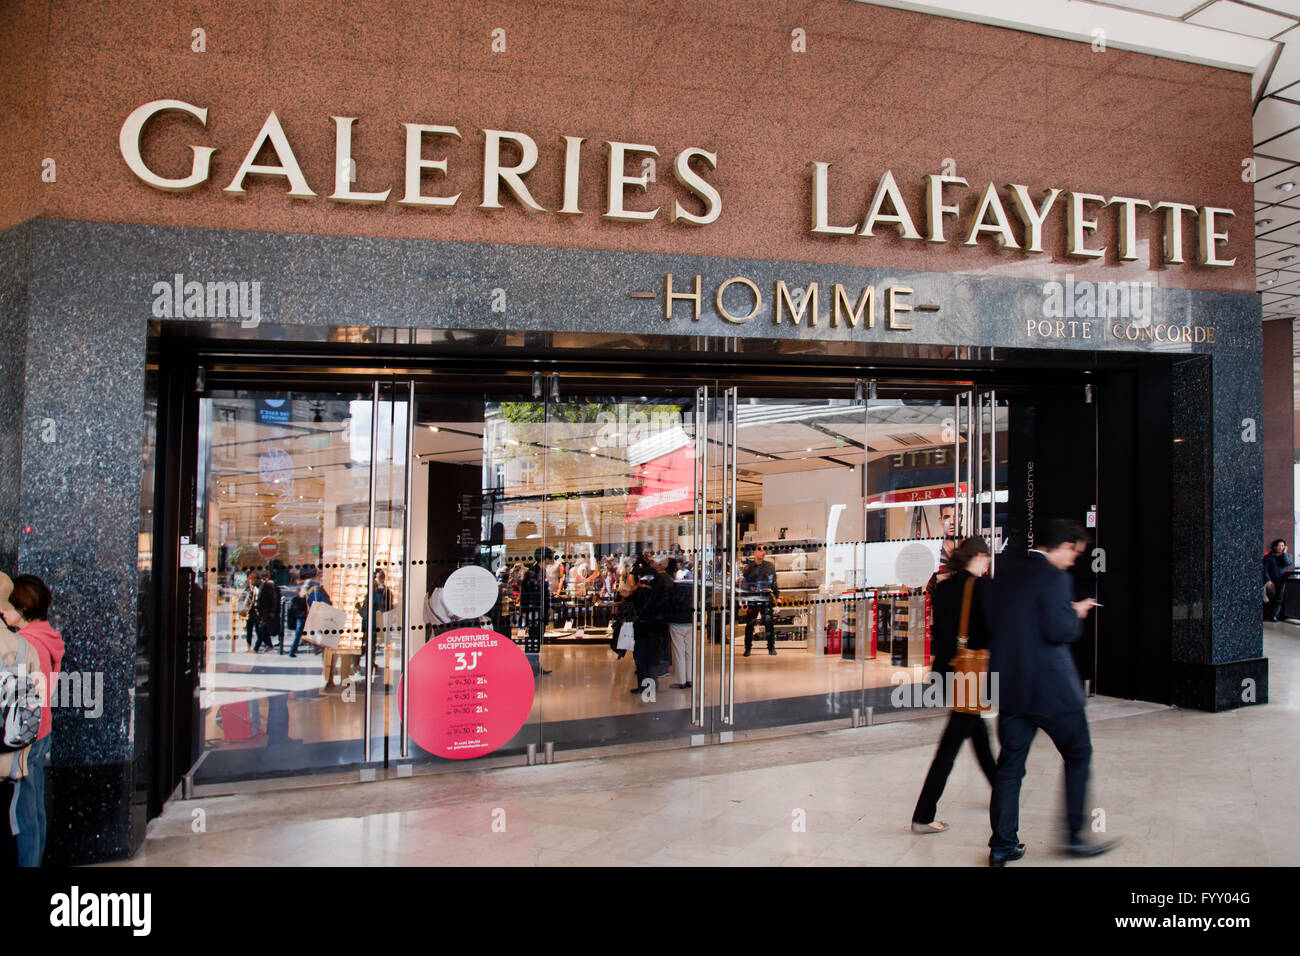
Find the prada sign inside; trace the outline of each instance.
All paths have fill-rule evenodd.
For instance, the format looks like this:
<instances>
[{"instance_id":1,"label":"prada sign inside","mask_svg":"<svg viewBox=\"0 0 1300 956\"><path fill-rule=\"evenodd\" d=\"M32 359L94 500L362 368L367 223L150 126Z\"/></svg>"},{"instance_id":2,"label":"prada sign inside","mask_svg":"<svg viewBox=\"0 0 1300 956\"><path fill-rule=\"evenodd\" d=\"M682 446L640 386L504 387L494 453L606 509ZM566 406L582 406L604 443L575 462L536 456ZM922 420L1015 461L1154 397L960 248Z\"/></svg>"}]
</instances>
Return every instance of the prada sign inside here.
<instances>
[{"instance_id":1,"label":"prada sign inside","mask_svg":"<svg viewBox=\"0 0 1300 956\"><path fill-rule=\"evenodd\" d=\"M1184 226L1194 221L1198 263L1208 267L1232 267L1237 259L1222 258L1220 246L1228 240L1226 220L1236 214L1230 208L1047 188L1037 200L1023 184L1009 184L1004 193L991 181L981 189L974 213L950 235L948 221L962 219L955 192L971 187L967 179L954 175L925 175L924 206L914 214L891 170L882 173L861 222L833 216L827 199L831 164L812 161L810 180L811 234L871 238L879 228L892 228L901 239L932 243L956 242L973 247L982 239L1029 254L1044 254L1044 226L1052 215L1065 218L1066 256L1082 259L1102 259L1108 250L1095 245L1101 211L1113 207L1119 261L1138 261L1137 225L1140 214L1156 217L1162 230L1163 263L1184 264ZM501 209L504 191L527 210L548 212L532 193L525 179L541 158L537 141L523 132L484 129L481 209ZM188 191L208 183L216 147L193 145L190 174L175 178L160 176L145 163L141 144L146 128L160 113L179 112L207 126L208 109L166 98L141 105L126 118L119 135L119 148L128 167L141 181L159 190ZM288 184L287 196L313 200L318 194L309 185L277 114L271 111L223 192L242 195L249 176L276 177ZM455 126L405 123L403 187L398 205L444 211L457 205L462 196L426 193L425 176L447 176L450 158L426 159L425 150L463 138ZM679 189L666 212L674 224L704 227L720 219L723 207L722 195L705 173L718 168L718 154L693 145L677 152L671 165ZM652 178L647 162L660 154L654 145L611 141L606 143L604 219L634 222L654 221L662 209L634 209L627 206L628 189L648 191ZM334 116L335 139L333 201L366 204L387 203L395 189L360 190L352 150L354 118ZM562 136L562 193L551 212L566 216L581 216L579 192L585 137ZM269 146L276 163L259 165L257 157ZM642 164L639 175L628 175L627 163ZM508 162L502 155L505 149L518 155Z\"/></svg>"}]
</instances>

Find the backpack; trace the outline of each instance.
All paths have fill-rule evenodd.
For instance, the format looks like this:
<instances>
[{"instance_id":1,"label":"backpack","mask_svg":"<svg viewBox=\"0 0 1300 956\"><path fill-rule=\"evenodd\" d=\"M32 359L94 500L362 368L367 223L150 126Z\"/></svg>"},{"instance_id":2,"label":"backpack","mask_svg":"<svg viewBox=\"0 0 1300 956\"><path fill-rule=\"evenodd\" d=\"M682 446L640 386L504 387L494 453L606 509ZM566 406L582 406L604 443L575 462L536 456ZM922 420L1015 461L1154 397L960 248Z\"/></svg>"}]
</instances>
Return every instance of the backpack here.
<instances>
[{"instance_id":1,"label":"backpack","mask_svg":"<svg viewBox=\"0 0 1300 956\"><path fill-rule=\"evenodd\" d=\"M2 732L0 739L0 752L10 752L23 750L36 740L41 722L42 711L35 674L27 669L27 654L28 642L20 637L15 665L0 672L0 725Z\"/></svg>"}]
</instances>

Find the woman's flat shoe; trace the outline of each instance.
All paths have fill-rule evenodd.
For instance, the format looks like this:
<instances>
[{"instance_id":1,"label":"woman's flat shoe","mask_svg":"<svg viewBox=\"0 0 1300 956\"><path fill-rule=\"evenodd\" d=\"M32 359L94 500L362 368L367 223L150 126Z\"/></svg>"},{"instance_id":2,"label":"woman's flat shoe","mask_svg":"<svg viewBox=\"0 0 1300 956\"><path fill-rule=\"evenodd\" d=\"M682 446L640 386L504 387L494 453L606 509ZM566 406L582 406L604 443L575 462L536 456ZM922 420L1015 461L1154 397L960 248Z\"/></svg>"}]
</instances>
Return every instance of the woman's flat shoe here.
<instances>
[{"instance_id":1,"label":"woman's flat shoe","mask_svg":"<svg viewBox=\"0 0 1300 956\"><path fill-rule=\"evenodd\" d=\"M923 823L913 822L910 827L914 833L923 834L928 834L944 832L949 828L945 822L939 821L935 821L930 823Z\"/></svg>"}]
</instances>

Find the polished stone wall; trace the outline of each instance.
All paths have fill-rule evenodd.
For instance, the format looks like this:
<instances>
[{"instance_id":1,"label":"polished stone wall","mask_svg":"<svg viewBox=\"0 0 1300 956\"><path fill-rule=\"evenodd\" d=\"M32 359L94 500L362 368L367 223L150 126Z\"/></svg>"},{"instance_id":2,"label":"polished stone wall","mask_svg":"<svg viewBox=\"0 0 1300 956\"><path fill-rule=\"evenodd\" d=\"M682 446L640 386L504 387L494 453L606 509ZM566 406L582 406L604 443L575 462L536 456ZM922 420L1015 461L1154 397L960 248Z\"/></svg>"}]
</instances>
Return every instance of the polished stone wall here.
<instances>
[{"instance_id":1,"label":"polished stone wall","mask_svg":"<svg viewBox=\"0 0 1300 956\"><path fill-rule=\"evenodd\" d=\"M215 319L236 336L273 340L295 325L327 330L339 326L594 332L1003 348L1064 349L1085 360L1091 352L1159 352L1190 361L1174 381L1176 425L1188 448L1176 493L1175 533L1200 571L1174 604L1188 609L1174 636L1179 701L1212 709L1236 705L1230 693L1244 676L1267 688L1257 596L1262 445L1243 431L1243 420L1262 418L1260 306L1252 294L1152 289L1151 323L1215 329L1214 343L1131 342L1112 336L1113 322L1092 320L1089 337L1046 337L1032 328L1049 310L1043 280L676 255L238 232L39 220L0 236L5 257L24 241L30 245L31 275L25 328L15 324L25 356L19 518L34 530L20 542L19 566L47 577L57 596L59 621L69 645L65 668L104 674L104 714L97 720L62 711L57 719L52 781L58 810L51 836L52 857L69 862L126 854L140 837L142 806L133 800L135 695L147 697L148 667L137 647L137 565L148 324L159 308L155 283L185 280L259 283L260 327L241 329L238 319ZM830 325L832 284L842 283L855 302L864 285L911 287L910 302L938 309L905 314L913 330L887 329L879 300L874 328ZM794 288L820 283L819 324L775 322L772 295L777 278ZM720 315L715 295L720 282L739 274L756 282L765 302L753 319L736 325ZM670 272L680 293L701 275L700 319L691 318L693 302L676 301L673 319L664 319L664 282ZM736 315L748 311L753 298L737 284L722 303ZM39 423L54 420L58 440L42 442ZM174 322L213 322L183 310ZM21 301L6 284L0 302ZM11 387L0 394L8 409L16 399Z\"/></svg>"},{"instance_id":2,"label":"polished stone wall","mask_svg":"<svg viewBox=\"0 0 1300 956\"><path fill-rule=\"evenodd\" d=\"M1264 522L1261 552L1277 537L1285 538L1294 553L1296 543L1293 539L1295 526L1294 474L1295 448L1295 372L1293 348L1294 336L1293 319L1264 322L1262 328L1263 348L1264 428L1264 461L1263 484Z\"/></svg>"},{"instance_id":3,"label":"polished stone wall","mask_svg":"<svg viewBox=\"0 0 1300 956\"><path fill-rule=\"evenodd\" d=\"M30 255L30 226L21 226L0 234L0 476L4 476L0 483L0 569L12 574L16 562L20 532L19 513L24 385Z\"/></svg>"}]
</instances>

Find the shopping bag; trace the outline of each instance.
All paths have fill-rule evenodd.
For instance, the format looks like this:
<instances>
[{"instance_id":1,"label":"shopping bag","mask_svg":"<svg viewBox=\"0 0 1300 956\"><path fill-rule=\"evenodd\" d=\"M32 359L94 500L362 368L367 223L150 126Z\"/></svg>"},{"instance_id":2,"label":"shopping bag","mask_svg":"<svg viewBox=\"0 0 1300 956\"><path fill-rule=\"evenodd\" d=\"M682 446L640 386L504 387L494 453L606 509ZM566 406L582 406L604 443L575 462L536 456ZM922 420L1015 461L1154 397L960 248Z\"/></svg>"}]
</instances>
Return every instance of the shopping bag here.
<instances>
[{"instance_id":1,"label":"shopping bag","mask_svg":"<svg viewBox=\"0 0 1300 956\"><path fill-rule=\"evenodd\" d=\"M631 622L625 622L620 625L616 647L617 650L633 650L635 645L634 630L634 624Z\"/></svg>"},{"instance_id":2,"label":"shopping bag","mask_svg":"<svg viewBox=\"0 0 1300 956\"><path fill-rule=\"evenodd\" d=\"M340 635L345 623L346 616L344 611L322 601L317 601L310 606L304 626L303 636L308 642L325 647L338 648Z\"/></svg>"},{"instance_id":3,"label":"shopping bag","mask_svg":"<svg viewBox=\"0 0 1300 956\"><path fill-rule=\"evenodd\" d=\"M972 715L981 715L991 711L993 707L983 705L980 697L981 691L987 689L987 675L990 656L988 650L976 650L968 648L969 622L974 578L969 578L965 585L957 641L959 650L950 662L953 678L954 712Z\"/></svg>"},{"instance_id":4,"label":"shopping bag","mask_svg":"<svg viewBox=\"0 0 1300 956\"><path fill-rule=\"evenodd\" d=\"M230 704L221 705L218 710L217 723L221 727L226 742L244 742L254 740L263 736L263 728L253 720L249 701L243 701Z\"/></svg>"}]
</instances>

